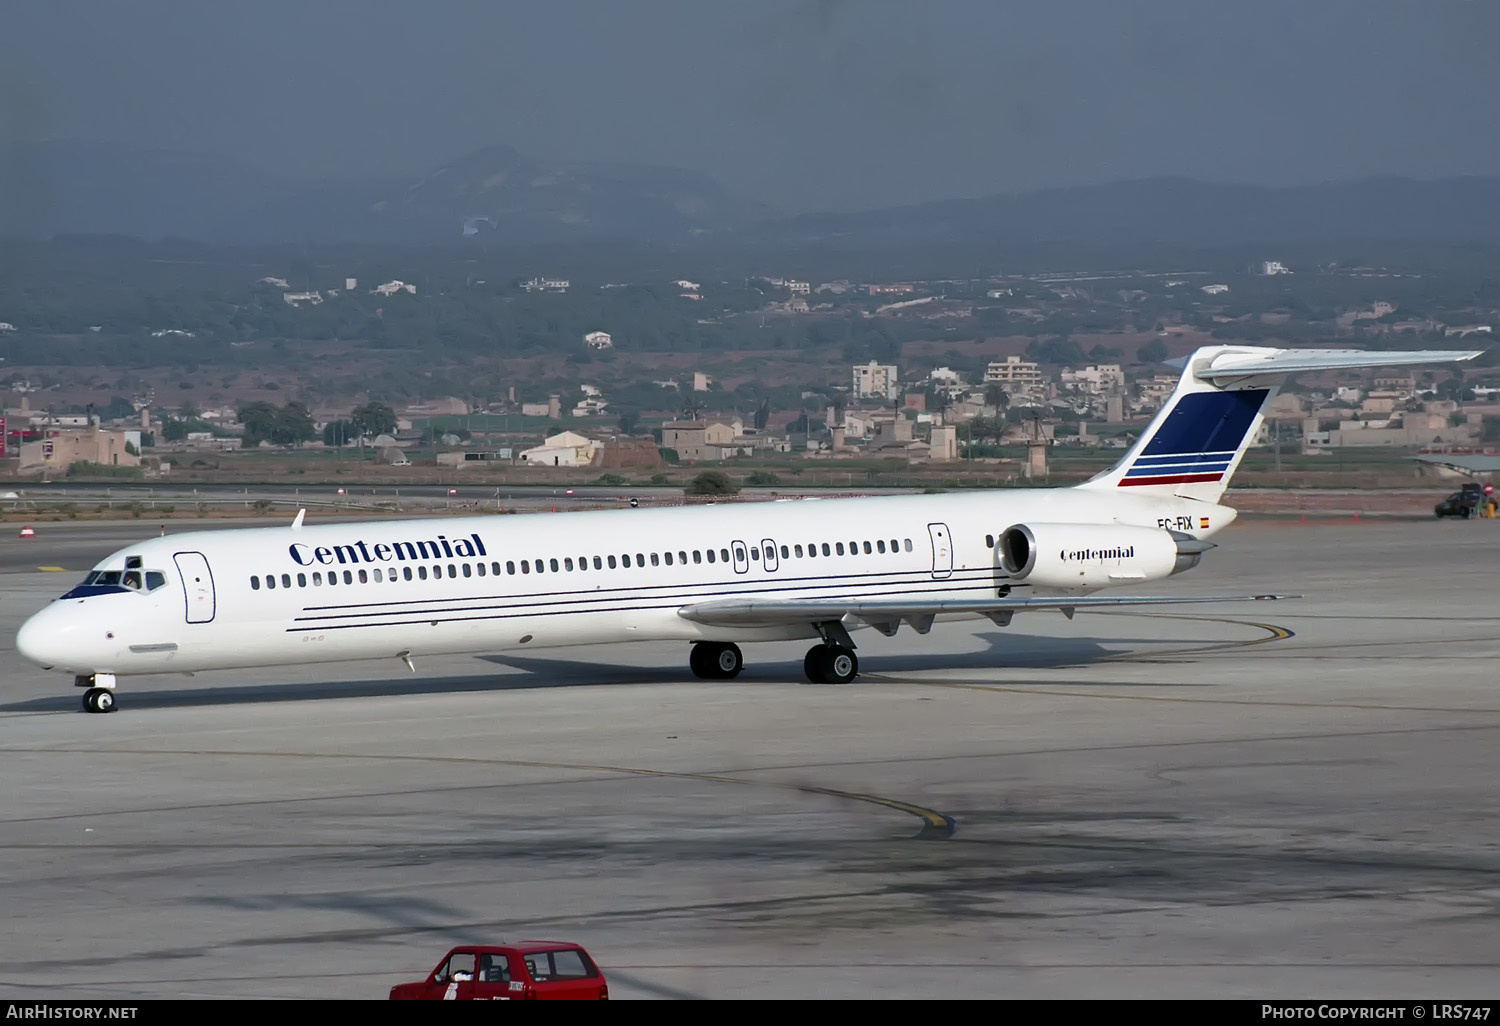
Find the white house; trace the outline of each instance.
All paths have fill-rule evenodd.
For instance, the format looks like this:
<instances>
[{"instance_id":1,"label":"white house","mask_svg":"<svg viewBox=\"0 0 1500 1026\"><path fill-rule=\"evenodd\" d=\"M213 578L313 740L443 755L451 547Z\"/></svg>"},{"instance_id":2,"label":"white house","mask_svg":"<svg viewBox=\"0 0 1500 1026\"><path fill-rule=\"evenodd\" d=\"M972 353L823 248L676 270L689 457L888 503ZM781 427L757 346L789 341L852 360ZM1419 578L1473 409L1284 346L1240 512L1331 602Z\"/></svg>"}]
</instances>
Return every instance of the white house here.
<instances>
[{"instance_id":1,"label":"white house","mask_svg":"<svg viewBox=\"0 0 1500 1026\"><path fill-rule=\"evenodd\" d=\"M590 348L596 350L605 350L613 347L612 336L606 332L600 331L594 331L584 335L584 342Z\"/></svg>"},{"instance_id":2,"label":"white house","mask_svg":"<svg viewBox=\"0 0 1500 1026\"><path fill-rule=\"evenodd\" d=\"M1207 294L1212 295L1221 294L1230 290L1226 284L1216 283L1207 285L1201 287L1201 291Z\"/></svg>"},{"instance_id":3,"label":"white house","mask_svg":"<svg viewBox=\"0 0 1500 1026\"><path fill-rule=\"evenodd\" d=\"M534 465L576 467L590 465L599 446L596 442L574 432L565 431L546 439L542 445L520 452L520 461Z\"/></svg>"},{"instance_id":4,"label":"white house","mask_svg":"<svg viewBox=\"0 0 1500 1026\"><path fill-rule=\"evenodd\" d=\"M306 292L290 292L284 293L283 298L288 305L298 306L304 301L314 305L321 304L323 299L319 291L308 291Z\"/></svg>"},{"instance_id":5,"label":"white house","mask_svg":"<svg viewBox=\"0 0 1500 1026\"><path fill-rule=\"evenodd\" d=\"M388 297L393 295L397 292L404 290L410 294L416 294L416 285L403 282L399 280L393 280L376 287L372 292Z\"/></svg>"}]
</instances>

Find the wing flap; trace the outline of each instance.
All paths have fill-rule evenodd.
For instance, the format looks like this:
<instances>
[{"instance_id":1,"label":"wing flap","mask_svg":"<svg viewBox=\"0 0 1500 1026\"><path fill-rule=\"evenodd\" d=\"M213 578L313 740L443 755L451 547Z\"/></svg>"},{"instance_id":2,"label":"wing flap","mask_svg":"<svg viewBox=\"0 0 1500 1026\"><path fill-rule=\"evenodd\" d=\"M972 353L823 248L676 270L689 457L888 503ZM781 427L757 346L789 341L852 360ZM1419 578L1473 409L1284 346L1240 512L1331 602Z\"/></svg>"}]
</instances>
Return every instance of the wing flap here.
<instances>
[{"instance_id":1,"label":"wing flap","mask_svg":"<svg viewBox=\"0 0 1500 1026\"><path fill-rule=\"evenodd\" d=\"M679 617L711 626L742 627L799 625L843 620L846 616L883 631L905 620L923 634L930 628L933 618L940 615L984 615L1004 626L1017 611L1058 609L1071 617L1074 610L1151 605L1215 603L1293 599L1299 595L1246 595L1185 597L1127 596L1077 596L948 600L842 600L827 599L791 600L727 599L694 604L678 609Z\"/></svg>"}]
</instances>

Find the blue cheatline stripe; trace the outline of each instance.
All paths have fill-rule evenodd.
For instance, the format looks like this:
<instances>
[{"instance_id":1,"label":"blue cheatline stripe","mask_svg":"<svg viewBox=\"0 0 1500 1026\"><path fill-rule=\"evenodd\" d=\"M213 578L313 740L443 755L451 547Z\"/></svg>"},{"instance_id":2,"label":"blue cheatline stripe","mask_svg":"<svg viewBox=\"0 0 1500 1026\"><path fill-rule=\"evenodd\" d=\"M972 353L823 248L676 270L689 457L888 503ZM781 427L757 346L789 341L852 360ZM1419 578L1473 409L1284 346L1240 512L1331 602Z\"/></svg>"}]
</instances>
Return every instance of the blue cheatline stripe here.
<instances>
[{"instance_id":1,"label":"blue cheatline stripe","mask_svg":"<svg viewBox=\"0 0 1500 1026\"><path fill-rule=\"evenodd\" d=\"M1183 462L1228 462L1235 455L1234 451L1208 453L1183 453L1152 456L1142 456L1135 461L1135 466L1152 465L1166 465Z\"/></svg>"},{"instance_id":2,"label":"blue cheatline stripe","mask_svg":"<svg viewBox=\"0 0 1500 1026\"><path fill-rule=\"evenodd\" d=\"M1141 457L1191 453L1220 453L1237 451L1269 392L1268 388L1235 391L1196 392L1182 396L1141 453Z\"/></svg>"}]
</instances>

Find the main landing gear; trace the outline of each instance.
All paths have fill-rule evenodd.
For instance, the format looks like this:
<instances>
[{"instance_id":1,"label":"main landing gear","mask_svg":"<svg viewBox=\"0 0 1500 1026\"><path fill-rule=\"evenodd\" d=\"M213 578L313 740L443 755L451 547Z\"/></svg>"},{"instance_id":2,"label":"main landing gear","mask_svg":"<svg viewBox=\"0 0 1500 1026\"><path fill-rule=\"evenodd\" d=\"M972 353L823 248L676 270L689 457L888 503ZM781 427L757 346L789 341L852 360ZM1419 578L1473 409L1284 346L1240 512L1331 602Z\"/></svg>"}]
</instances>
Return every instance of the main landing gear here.
<instances>
[{"instance_id":1,"label":"main landing gear","mask_svg":"<svg viewBox=\"0 0 1500 1026\"><path fill-rule=\"evenodd\" d=\"M858 660L852 648L837 644L822 644L809 650L804 660L804 673L810 682L820 684L847 684L858 674Z\"/></svg>"},{"instance_id":2,"label":"main landing gear","mask_svg":"<svg viewBox=\"0 0 1500 1026\"><path fill-rule=\"evenodd\" d=\"M858 675L859 666L853 643L846 629L839 620L815 624L824 642L809 649L804 660L804 674L809 681L816 684L847 684ZM743 668L743 656L738 646L732 643L701 641L693 645L690 656L690 669L699 679L728 680L737 677Z\"/></svg>"},{"instance_id":3,"label":"main landing gear","mask_svg":"<svg viewBox=\"0 0 1500 1026\"><path fill-rule=\"evenodd\" d=\"M75 677L75 686L87 688L82 699L82 710L91 713L108 713L116 711L116 701L114 692L115 678L111 673Z\"/></svg>"},{"instance_id":4,"label":"main landing gear","mask_svg":"<svg viewBox=\"0 0 1500 1026\"><path fill-rule=\"evenodd\" d=\"M743 667L743 656L738 646L732 643L710 642L698 642L693 645L690 656L690 670L701 679L728 680L737 677Z\"/></svg>"}]
</instances>

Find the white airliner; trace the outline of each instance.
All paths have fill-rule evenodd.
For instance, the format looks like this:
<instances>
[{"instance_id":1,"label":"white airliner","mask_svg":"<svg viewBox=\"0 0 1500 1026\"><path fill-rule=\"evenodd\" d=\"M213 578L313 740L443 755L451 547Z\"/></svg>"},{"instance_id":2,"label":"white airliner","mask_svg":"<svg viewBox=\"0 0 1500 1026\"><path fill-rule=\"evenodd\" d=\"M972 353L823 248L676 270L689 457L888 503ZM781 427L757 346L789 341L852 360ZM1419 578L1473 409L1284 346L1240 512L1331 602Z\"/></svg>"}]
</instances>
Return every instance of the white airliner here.
<instances>
[{"instance_id":1,"label":"white airliner","mask_svg":"<svg viewBox=\"0 0 1500 1026\"><path fill-rule=\"evenodd\" d=\"M290 526L189 533L146 540L107 557L76 587L27 620L16 637L18 652L43 668L73 674L89 712L113 711L118 676L385 658L405 661L438 653L485 653L643 640L691 642L690 668L699 678L732 679L742 668L741 642L818 639L803 663L807 678L818 683L847 683L859 670L850 631L867 626L893 636L904 623L925 634L936 619L982 615L1005 627L1017 612L1189 602L1235 601L1275 596L1162 597L1097 595L1101 589L1159 581L1194 566L1237 511L1218 502L1286 374L1468 360L1479 352L1371 352L1212 346L1187 357L1178 387L1132 449L1113 468L1076 487L508 516L304 525L301 512Z\"/></svg>"}]
</instances>

